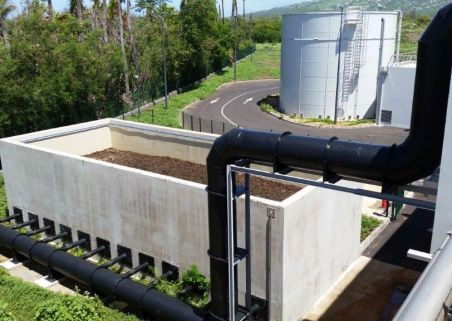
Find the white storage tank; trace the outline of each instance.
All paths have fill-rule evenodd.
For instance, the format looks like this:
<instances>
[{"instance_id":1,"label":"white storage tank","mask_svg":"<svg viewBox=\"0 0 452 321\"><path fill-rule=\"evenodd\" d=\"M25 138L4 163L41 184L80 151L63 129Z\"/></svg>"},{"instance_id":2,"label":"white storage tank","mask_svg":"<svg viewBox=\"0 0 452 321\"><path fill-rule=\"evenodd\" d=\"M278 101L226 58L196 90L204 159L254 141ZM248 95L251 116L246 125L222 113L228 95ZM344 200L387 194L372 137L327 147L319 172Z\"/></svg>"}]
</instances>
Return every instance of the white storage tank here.
<instances>
[{"instance_id":1,"label":"white storage tank","mask_svg":"<svg viewBox=\"0 0 452 321\"><path fill-rule=\"evenodd\" d=\"M284 15L282 33L281 92L281 110L288 114L297 114L306 117L334 118L337 105L337 119L374 118L377 81L379 66L386 66L397 51L397 47L401 14L397 12L372 12L350 7L342 12L330 12Z\"/></svg>"}]
</instances>

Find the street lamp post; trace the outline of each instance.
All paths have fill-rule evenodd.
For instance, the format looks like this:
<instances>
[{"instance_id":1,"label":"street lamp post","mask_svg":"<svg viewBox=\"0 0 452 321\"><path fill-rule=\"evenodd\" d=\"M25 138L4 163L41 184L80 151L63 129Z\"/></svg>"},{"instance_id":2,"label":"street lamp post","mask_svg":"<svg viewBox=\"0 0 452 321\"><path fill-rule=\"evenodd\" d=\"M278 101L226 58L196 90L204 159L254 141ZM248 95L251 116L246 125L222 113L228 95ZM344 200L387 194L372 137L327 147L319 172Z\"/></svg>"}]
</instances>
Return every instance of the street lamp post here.
<instances>
[{"instance_id":1,"label":"street lamp post","mask_svg":"<svg viewBox=\"0 0 452 321\"><path fill-rule=\"evenodd\" d=\"M153 12L152 15L160 20L161 24L162 32L162 43L163 59L164 77L165 97L165 109L168 109L168 91L167 70L167 53L166 34L165 30L167 26L166 25L163 16Z\"/></svg>"},{"instance_id":2,"label":"street lamp post","mask_svg":"<svg viewBox=\"0 0 452 321\"><path fill-rule=\"evenodd\" d=\"M237 43L238 39L237 34L237 6L235 6L234 10L233 8L234 16L234 33L235 37L234 52L234 81L237 81Z\"/></svg>"}]
</instances>

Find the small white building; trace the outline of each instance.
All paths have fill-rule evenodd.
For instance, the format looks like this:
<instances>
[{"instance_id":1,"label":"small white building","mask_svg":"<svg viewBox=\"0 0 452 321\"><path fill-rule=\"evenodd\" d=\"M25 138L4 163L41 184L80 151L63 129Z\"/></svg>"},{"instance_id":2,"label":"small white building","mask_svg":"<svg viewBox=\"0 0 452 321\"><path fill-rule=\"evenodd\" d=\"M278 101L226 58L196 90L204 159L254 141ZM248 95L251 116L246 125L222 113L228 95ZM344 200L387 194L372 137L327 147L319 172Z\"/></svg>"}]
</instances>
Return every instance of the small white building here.
<instances>
[{"instance_id":1,"label":"small white building","mask_svg":"<svg viewBox=\"0 0 452 321\"><path fill-rule=\"evenodd\" d=\"M289 114L297 114L306 117L333 118L337 107L337 119L348 119L371 118L375 117L375 105L378 73L380 66L387 66L393 56L398 53L398 40L400 36L401 14L397 12L376 12L364 11L360 8L350 7L343 12L330 12L283 15L281 77L281 110Z\"/></svg>"},{"instance_id":2,"label":"small white building","mask_svg":"<svg viewBox=\"0 0 452 321\"><path fill-rule=\"evenodd\" d=\"M380 126L389 126L409 129L411 122L412 108L416 71L416 63L415 54L410 54L410 59L389 65L381 74L381 102L378 109L377 122ZM452 101L452 91L451 91L449 100Z\"/></svg>"}]
</instances>

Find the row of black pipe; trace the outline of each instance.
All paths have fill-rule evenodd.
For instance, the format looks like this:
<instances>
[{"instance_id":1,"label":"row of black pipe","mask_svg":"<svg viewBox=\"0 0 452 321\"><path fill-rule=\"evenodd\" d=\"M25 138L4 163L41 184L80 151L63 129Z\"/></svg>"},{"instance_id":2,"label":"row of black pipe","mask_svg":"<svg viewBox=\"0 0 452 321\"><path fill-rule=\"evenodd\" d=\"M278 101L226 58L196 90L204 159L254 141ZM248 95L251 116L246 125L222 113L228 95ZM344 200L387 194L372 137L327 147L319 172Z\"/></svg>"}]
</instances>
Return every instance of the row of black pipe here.
<instances>
[{"instance_id":1,"label":"row of black pipe","mask_svg":"<svg viewBox=\"0 0 452 321\"><path fill-rule=\"evenodd\" d=\"M206 312L196 309L181 301L158 291L151 285L147 287L128 278L144 267L144 263L122 275L108 269L109 263L100 266L85 260L90 255L79 258L65 252L70 248L80 245L82 240L71 243L61 248L55 248L48 244L48 240L36 240L30 237L30 233L22 233L0 224L0 246L10 249L20 255L82 284L105 296L111 297L118 301L124 302L131 306L138 308L151 320L160 321L197 321L204 320Z\"/></svg>"}]
</instances>

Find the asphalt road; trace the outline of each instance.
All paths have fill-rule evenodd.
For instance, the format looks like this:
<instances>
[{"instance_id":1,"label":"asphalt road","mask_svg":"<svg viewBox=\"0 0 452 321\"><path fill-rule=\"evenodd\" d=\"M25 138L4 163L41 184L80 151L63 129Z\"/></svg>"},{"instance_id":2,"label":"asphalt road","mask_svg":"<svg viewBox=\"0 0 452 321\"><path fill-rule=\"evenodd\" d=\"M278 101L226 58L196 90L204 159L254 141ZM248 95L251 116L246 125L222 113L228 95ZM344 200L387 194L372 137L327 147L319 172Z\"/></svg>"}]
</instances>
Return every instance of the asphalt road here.
<instances>
[{"instance_id":1,"label":"asphalt road","mask_svg":"<svg viewBox=\"0 0 452 321\"><path fill-rule=\"evenodd\" d=\"M279 132L289 131L294 134L324 137L329 137L336 136L343 139L383 144L401 143L409 133L402 129L387 127L379 127L375 126L363 128L321 128L291 123L277 118L265 112L261 111L257 103L270 94L279 92L279 80L264 80L260 81L252 81L233 83L222 86L215 95L205 100L196 103L183 111L187 114L202 118L210 121L211 120L245 128L268 130Z\"/></svg>"}]
</instances>

